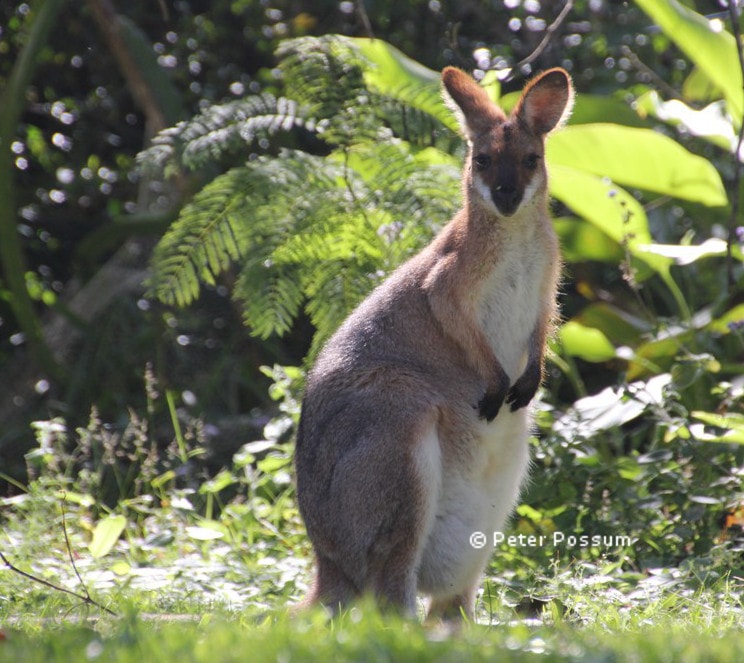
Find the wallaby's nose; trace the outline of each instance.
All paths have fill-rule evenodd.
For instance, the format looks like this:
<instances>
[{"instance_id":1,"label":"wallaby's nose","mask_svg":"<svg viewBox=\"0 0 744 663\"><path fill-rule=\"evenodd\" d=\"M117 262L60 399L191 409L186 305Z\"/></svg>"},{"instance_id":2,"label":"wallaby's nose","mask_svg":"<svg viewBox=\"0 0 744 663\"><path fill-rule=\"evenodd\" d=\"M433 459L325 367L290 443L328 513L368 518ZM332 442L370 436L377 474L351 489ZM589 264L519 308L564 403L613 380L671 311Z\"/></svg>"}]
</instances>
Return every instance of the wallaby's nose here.
<instances>
[{"instance_id":1,"label":"wallaby's nose","mask_svg":"<svg viewBox=\"0 0 744 663\"><path fill-rule=\"evenodd\" d=\"M507 216L513 214L516 210L521 200L521 193L513 183L507 182L493 186L491 192L494 203L499 211Z\"/></svg>"}]
</instances>

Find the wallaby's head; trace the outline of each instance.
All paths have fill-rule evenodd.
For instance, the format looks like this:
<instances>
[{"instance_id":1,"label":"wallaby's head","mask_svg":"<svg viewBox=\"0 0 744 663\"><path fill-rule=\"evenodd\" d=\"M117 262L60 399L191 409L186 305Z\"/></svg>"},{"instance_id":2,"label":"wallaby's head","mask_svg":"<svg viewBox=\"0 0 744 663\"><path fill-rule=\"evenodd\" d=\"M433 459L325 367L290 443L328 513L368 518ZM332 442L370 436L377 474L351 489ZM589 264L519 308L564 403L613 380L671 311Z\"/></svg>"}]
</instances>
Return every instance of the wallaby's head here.
<instances>
[{"instance_id":1,"label":"wallaby's head","mask_svg":"<svg viewBox=\"0 0 744 663\"><path fill-rule=\"evenodd\" d=\"M491 101L486 92L473 78L457 68L447 66L442 75L444 87L469 145L469 151L465 171L466 184L470 198L503 218L512 216L546 187L546 172L544 162L544 141L547 134L565 121L573 105L573 88L570 77L565 70L558 68L551 69L532 79L525 88L518 102L509 116Z\"/></svg>"}]
</instances>

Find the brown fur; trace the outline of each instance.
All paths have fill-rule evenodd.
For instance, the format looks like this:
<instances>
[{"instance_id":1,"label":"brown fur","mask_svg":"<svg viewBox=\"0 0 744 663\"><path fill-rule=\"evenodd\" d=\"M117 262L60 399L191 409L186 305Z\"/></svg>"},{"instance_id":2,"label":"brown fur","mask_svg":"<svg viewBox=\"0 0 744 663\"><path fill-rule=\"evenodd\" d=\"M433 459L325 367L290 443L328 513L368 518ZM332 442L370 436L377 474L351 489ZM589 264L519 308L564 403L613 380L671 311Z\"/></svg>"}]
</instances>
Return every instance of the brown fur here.
<instances>
[{"instance_id":1,"label":"brown fur","mask_svg":"<svg viewBox=\"0 0 744 663\"><path fill-rule=\"evenodd\" d=\"M545 134L561 122L573 100L570 80L563 70L550 70L527 85L514 112L508 118L466 73L447 67L442 80L470 145L463 176L464 206L428 247L397 270L350 315L321 353L308 379L296 449L298 502L317 556L317 575L308 600L337 608L368 592L382 604L414 613L419 590L432 595L431 613L447 616L462 612L472 617L477 583L489 553L468 548L467 531L501 525L516 496L526 465L527 407L542 380L545 341L555 312L555 296L560 264L557 243L547 211L546 171L542 160Z\"/></svg>"}]
</instances>

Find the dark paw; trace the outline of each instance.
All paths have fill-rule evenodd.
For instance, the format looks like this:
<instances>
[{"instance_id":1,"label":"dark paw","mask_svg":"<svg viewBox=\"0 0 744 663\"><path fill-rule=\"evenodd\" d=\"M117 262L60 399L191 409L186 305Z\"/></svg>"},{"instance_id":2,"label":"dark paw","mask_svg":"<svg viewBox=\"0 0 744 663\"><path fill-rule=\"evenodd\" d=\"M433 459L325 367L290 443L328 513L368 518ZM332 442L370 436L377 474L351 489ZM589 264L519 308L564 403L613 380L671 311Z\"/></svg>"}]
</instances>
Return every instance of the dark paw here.
<instances>
[{"instance_id":1,"label":"dark paw","mask_svg":"<svg viewBox=\"0 0 744 663\"><path fill-rule=\"evenodd\" d=\"M527 379L522 379L526 376L522 376L511 388L506 397L506 403L510 405L510 411L514 412L528 405L535 395L539 386L539 380Z\"/></svg>"},{"instance_id":2,"label":"dark paw","mask_svg":"<svg viewBox=\"0 0 744 663\"><path fill-rule=\"evenodd\" d=\"M505 398L503 391L497 392L486 392L479 402L477 407L479 417L489 422L493 421L498 414Z\"/></svg>"}]
</instances>

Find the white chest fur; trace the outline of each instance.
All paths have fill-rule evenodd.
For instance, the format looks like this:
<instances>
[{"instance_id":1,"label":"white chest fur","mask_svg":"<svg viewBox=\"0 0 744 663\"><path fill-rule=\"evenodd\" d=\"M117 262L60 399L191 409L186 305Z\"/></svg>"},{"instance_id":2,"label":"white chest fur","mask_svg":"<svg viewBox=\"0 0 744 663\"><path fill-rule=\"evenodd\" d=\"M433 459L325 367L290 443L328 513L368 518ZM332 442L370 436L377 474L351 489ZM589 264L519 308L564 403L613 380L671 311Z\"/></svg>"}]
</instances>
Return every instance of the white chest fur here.
<instances>
[{"instance_id":1,"label":"white chest fur","mask_svg":"<svg viewBox=\"0 0 744 663\"><path fill-rule=\"evenodd\" d=\"M505 247L490 276L485 282L480 296L479 307L480 321L497 358L513 383L521 374L526 364L528 342L540 313L540 290L549 257L543 254L528 240L523 238L517 242L511 242Z\"/></svg>"},{"instance_id":2,"label":"white chest fur","mask_svg":"<svg viewBox=\"0 0 744 663\"><path fill-rule=\"evenodd\" d=\"M527 408L512 413L506 408L491 424L479 420L471 432L474 453L471 464L456 471L442 472L433 483L439 488L439 496L429 536L423 551L419 572L419 589L435 597L444 597L458 594L477 582L486 561L492 554L494 533L502 528L515 503L529 463L528 439L530 420ZM437 438L428 437L425 444L438 444ZM482 546L479 542L478 535L485 536Z\"/></svg>"}]
</instances>

